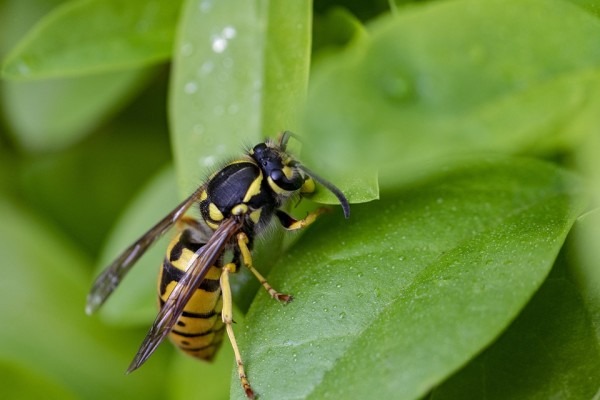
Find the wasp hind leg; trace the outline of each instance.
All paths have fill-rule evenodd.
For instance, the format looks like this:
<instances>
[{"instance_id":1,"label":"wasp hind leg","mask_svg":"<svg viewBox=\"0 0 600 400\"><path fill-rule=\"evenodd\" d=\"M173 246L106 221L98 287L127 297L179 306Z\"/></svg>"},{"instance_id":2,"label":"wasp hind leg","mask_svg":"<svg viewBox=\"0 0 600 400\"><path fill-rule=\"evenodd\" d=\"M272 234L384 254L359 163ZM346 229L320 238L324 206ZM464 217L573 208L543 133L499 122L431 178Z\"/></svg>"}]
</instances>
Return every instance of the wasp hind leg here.
<instances>
[{"instance_id":1,"label":"wasp hind leg","mask_svg":"<svg viewBox=\"0 0 600 400\"><path fill-rule=\"evenodd\" d=\"M228 263L223 268L220 279L220 283L223 299L222 316L222 320L224 324L232 347L234 352L237 366L238 375L243 389L246 395L250 399L255 399L256 396L247 378L241 356L233 330L232 324L233 322L233 313L232 294L229 279L229 274L236 271L236 265L232 263Z\"/></svg>"},{"instance_id":2,"label":"wasp hind leg","mask_svg":"<svg viewBox=\"0 0 600 400\"><path fill-rule=\"evenodd\" d=\"M249 241L247 235L243 233L239 233L237 236L237 243L239 248L241 252L242 260L244 264L254 275L269 294L273 298L284 304L288 303L294 299L291 295L281 293L277 291L271 286L260 272L254 268L253 263L252 256L248 246Z\"/></svg>"}]
</instances>

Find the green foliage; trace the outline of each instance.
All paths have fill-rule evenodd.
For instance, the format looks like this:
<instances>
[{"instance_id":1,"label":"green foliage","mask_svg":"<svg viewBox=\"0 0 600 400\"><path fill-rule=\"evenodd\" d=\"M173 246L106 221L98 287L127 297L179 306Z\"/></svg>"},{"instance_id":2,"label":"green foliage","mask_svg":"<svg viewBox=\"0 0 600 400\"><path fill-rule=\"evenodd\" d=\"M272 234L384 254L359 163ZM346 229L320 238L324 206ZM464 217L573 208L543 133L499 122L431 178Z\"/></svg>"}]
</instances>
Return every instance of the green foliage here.
<instances>
[{"instance_id":1,"label":"green foliage","mask_svg":"<svg viewBox=\"0 0 600 400\"><path fill-rule=\"evenodd\" d=\"M498 335L515 317L547 275L574 218L581 209L579 184L570 176L538 161L512 159L473 162L431 177L410 188L382 196L382 201L354 207L353 221L323 220L319 226L328 241L312 235L281 260L271 274L271 283L298 295L292 306L273 310L268 295L260 294L247 316L248 324L245 330L248 366L258 387L267 386L275 399L369 398L376 387L377 398L418 398L475 355ZM294 370L294 380L289 379L286 363ZM600 371L600 362L594 362L591 370ZM243 398L241 391L232 383L238 398ZM377 240L372 240L373 232L377 232ZM256 340L269 335L269 340Z\"/></svg>"},{"instance_id":2,"label":"green foliage","mask_svg":"<svg viewBox=\"0 0 600 400\"><path fill-rule=\"evenodd\" d=\"M535 0L325 1L314 5L301 0L244 2L199 0L181 2L92 0L71 1L7 0L0 3L0 54L2 58L0 149L0 252L3 278L0 282L0 361L2 398L113 398L142 399L244 398L227 343L212 366L187 359L164 344L139 372L123 375L155 313L155 277L168 237L146 254L101 311L99 318L84 316L85 295L94 276L125 246L141 234L228 158L238 156L242 147L287 129L300 134L303 143L291 143L305 164L340 187L353 203L350 221L338 210L319 219L305 234L286 241L274 234L259 242L255 262L277 289L295 295L295 301L283 308L268 297L248 274L240 274L235 284L238 307L235 329L251 383L263 399L390 399L539 398L588 399L598 395L600 386L599 211L600 161L600 26L598 1ZM335 198L321 190L294 213L300 215L315 202L335 204ZM171 60L170 74L161 64Z\"/></svg>"},{"instance_id":3,"label":"green foliage","mask_svg":"<svg viewBox=\"0 0 600 400\"><path fill-rule=\"evenodd\" d=\"M34 79L91 74L143 66L166 60L170 57L176 23L181 3L177 1L164 2L157 0L139 0L123 2L116 0L87 0L68 2L57 8L39 21L6 58L2 71L4 77L14 79Z\"/></svg>"},{"instance_id":4,"label":"green foliage","mask_svg":"<svg viewBox=\"0 0 600 400\"><path fill-rule=\"evenodd\" d=\"M400 13L395 17L382 18L372 25L370 40L359 41L341 56L331 60L316 72L306 115L306 132L312 142L319 139L319 151L309 154L317 159L327 158L335 166L350 162L358 170L366 165L378 167L383 184L392 186L410 179L423 172L424 164L429 168L439 168L438 161L470 152L542 153L571 146L588 133L589 126L598 125L600 51L596 39L600 34L600 26L597 18L568 3L543 0L518 2L519 7L508 7L506 0L482 1L441 2ZM344 131L344 141L327 133L335 130ZM369 149L352 144L369 139Z\"/></svg>"}]
</instances>

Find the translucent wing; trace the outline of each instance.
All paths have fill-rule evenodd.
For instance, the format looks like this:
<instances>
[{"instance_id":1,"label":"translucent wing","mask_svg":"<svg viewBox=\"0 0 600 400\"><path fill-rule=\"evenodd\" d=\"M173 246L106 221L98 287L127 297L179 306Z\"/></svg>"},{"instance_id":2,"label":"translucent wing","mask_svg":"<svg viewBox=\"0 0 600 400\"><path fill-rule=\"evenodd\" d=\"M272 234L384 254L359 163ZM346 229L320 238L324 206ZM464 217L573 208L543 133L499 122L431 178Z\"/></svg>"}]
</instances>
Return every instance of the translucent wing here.
<instances>
[{"instance_id":1,"label":"translucent wing","mask_svg":"<svg viewBox=\"0 0 600 400\"><path fill-rule=\"evenodd\" d=\"M181 203L172 211L129 247L108 267L97 277L87 298L86 313L91 314L97 310L106 300L120 283L123 278L135 263L156 240L162 236L172 225L182 217L192 204L197 201L203 187L201 187Z\"/></svg>"},{"instance_id":2,"label":"translucent wing","mask_svg":"<svg viewBox=\"0 0 600 400\"><path fill-rule=\"evenodd\" d=\"M150 356L174 326L186 305L207 273L211 266L215 264L227 245L235 234L239 232L243 224L243 220L231 218L223 221L205 245L198 250L185 274L175 287L159 312L151 328L138 351L127 372L131 372L140 367Z\"/></svg>"}]
</instances>

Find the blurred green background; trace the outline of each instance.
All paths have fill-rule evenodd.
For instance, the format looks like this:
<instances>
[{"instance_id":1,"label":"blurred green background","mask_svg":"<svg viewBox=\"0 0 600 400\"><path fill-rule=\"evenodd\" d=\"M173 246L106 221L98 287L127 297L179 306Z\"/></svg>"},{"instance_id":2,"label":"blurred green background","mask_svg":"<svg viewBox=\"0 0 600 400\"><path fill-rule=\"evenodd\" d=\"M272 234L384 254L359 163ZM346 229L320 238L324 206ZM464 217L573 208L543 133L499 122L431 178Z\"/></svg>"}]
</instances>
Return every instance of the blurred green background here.
<instances>
[{"instance_id":1,"label":"blurred green background","mask_svg":"<svg viewBox=\"0 0 600 400\"><path fill-rule=\"evenodd\" d=\"M302 161L341 188L354 205L351 222L342 221L339 210L324 217L286 253L279 250L290 243L273 234L258 244L256 264L274 271L270 279L298 297L291 307L275 307L262 291L253 302L258 285L245 273L236 284L236 329L253 384L263 399L388 398L546 398L587 399L600 394L600 274L598 264L600 173L600 2L589 0L518 0L354 1L235 1L0 0L0 57L2 61L0 155L0 398L89 399L210 399L243 398L233 367L233 353L226 343L213 365L190 360L163 344L144 367L129 376L123 375L155 314L154 281L165 246L164 240L147 253L96 317L84 314L85 297L95 275L122 249L166 213L218 166L220 161L239 155L242 148L288 128L302 135ZM321 190L312 200L335 205L335 198Z\"/></svg>"}]
</instances>

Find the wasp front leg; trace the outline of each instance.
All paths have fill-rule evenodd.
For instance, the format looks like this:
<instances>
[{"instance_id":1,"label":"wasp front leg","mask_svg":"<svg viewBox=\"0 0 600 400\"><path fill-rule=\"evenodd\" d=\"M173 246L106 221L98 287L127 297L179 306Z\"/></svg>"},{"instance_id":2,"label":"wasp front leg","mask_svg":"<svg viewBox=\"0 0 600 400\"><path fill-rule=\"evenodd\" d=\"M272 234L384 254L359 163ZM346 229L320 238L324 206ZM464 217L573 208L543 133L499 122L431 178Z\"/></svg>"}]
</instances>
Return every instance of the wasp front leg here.
<instances>
[{"instance_id":1,"label":"wasp front leg","mask_svg":"<svg viewBox=\"0 0 600 400\"><path fill-rule=\"evenodd\" d=\"M271 286L260 272L254 268L253 263L252 256L248 244L249 241L247 235L244 233L239 233L237 236L237 241L238 247L241 253L242 260L244 264L254 275L269 294L273 298L283 303L289 303L293 298L292 296L278 292Z\"/></svg>"},{"instance_id":2,"label":"wasp front leg","mask_svg":"<svg viewBox=\"0 0 600 400\"><path fill-rule=\"evenodd\" d=\"M281 210L276 210L276 215L280 222L283 227L288 230L298 230L303 228L311 224L316 221L317 217L324 213L329 211L327 208L321 207L309 213L305 218L298 220L294 219L293 217Z\"/></svg>"}]
</instances>

